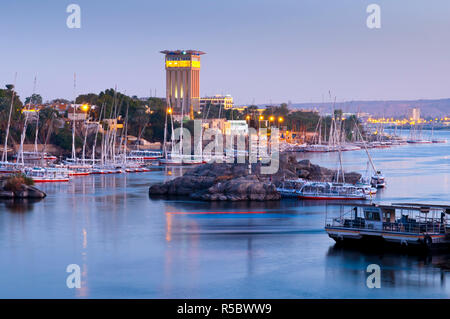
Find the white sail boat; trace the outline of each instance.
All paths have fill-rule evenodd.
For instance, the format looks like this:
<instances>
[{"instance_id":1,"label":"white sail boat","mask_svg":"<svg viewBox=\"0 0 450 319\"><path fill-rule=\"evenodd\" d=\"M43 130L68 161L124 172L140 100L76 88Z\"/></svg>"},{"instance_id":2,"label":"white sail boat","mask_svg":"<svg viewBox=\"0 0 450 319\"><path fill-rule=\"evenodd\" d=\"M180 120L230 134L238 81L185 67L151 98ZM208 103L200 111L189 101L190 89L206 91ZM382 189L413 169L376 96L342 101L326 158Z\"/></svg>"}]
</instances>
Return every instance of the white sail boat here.
<instances>
[{"instance_id":1,"label":"white sail boat","mask_svg":"<svg viewBox=\"0 0 450 319\"><path fill-rule=\"evenodd\" d=\"M11 121L12 111L15 97L16 93L15 88L17 76L16 72L14 83L12 88L11 97L10 107L9 112L7 125L3 150L2 157L0 164L0 173L11 173L20 172L20 168L18 167L17 163L8 162L8 141Z\"/></svg>"},{"instance_id":2,"label":"white sail boat","mask_svg":"<svg viewBox=\"0 0 450 319\"><path fill-rule=\"evenodd\" d=\"M369 161L370 164L373 170L373 174L370 181L371 186L375 187L376 188L384 188L386 185L385 177L383 175L381 171L376 169L371 156L369 152L365 141L358 126L356 122L356 128L357 132L361 139L363 143L363 146L368 157Z\"/></svg>"}]
</instances>

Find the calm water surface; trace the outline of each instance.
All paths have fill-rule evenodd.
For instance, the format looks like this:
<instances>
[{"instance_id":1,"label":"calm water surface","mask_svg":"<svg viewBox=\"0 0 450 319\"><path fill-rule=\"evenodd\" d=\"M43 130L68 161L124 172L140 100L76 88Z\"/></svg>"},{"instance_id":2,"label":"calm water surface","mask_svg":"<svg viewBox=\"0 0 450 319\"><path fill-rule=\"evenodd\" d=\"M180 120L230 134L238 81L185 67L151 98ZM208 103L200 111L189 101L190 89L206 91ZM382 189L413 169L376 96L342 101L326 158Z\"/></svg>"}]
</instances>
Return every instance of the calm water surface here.
<instances>
[{"instance_id":1,"label":"calm water surface","mask_svg":"<svg viewBox=\"0 0 450 319\"><path fill-rule=\"evenodd\" d=\"M186 199L148 199L148 185L180 174L179 169L145 173L79 177L66 184L39 185L49 196L40 202L0 202L0 298L277 298L450 298L450 274L438 265L448 260L448 255L444 253L427 256L415 256L391 252L372 253L347 249L338 249L324 231L325 206L323 202L293 200L267 203L214 203L190 201ZM445 144L409 145L371 151L376 165L386 175L388 186L375 197L377 202L413 201L450 204L450 143ZM364 151L343 152L345 169L365 172L367 159ZM368 289L366 285L366 266L373 263L380 264L382 271L382 289ZM66 267L70 264L79 264L82 272L82 289L69 289L66 285ZM337 154L301 154L314 162L332 168L337 167ZM435 136L450 139L450 132L435 132Z\"/></svg>"}]
</instances>

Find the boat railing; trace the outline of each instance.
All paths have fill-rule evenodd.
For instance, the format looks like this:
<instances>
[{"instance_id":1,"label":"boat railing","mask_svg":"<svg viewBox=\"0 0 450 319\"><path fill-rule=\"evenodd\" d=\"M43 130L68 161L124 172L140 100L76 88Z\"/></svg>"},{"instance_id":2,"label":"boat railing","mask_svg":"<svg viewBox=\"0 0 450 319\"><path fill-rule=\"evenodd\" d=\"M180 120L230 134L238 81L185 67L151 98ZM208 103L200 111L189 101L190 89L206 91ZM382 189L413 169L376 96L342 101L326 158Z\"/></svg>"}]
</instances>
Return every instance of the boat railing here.
<instances>
[{"instance_id":1,"label":"boat railing","mask_svg":"<svg viewBox=\"0 0 450 319\"><path fill-rule=\"evenodd\" d=\"M382 227L382 231L386 232L422 234L430 233L439 234L447 233L446 232L450 226L447 223L435 220L430 221L420 222L383 222ZM373 230L374 228L373 223L368 223L365 219L361 217L357 217L354 219L349 219L342 217L326 217L326 227L343 228L355 229L364 230Z\"/></svg>"}]
</instances>

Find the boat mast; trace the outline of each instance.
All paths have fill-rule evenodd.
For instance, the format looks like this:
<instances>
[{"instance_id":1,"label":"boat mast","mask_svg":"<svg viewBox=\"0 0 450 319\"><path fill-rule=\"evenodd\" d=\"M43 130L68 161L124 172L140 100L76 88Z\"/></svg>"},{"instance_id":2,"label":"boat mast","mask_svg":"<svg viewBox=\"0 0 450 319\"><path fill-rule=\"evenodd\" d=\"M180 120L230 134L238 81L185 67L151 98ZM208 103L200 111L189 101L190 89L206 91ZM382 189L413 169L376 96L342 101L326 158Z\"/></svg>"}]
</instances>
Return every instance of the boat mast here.
<instances>
[{"instance_id":1,"label":"boat mast","mask_svg":"<svg viewBox=\"0 0 450 319\"><path fill-rule=\"evenodd\" d=\"M15 94L15 88L17 77L17 71L15 74L14 84L13 84L11 101L8 119L7 127L6 131L4 147L2 157L2 162L7 162L7 145L9 134L10 124L11 120L12 110L14 102Z\"/></svg>"},{"instance_id":2,"label":"boat mast","mask_svg":"<svg viewBox=\"0 0 450 319\"><path fill-rule=\"evenodd\" d=\"M34 150L36 154L38 151L37 143L38 141L38 137L39 121L39 113L40 113L37 109L36 124L35 137L35 141Z\"/></svg>"},{"instance_id":3,"label":"boat mast","mask_svg":"<svg viewBox=\"0 0 450 319\"><path fill-rule=\"evenodd\" d=\"M99 122L97 126L95 136L93 145L92 158L92 165L96 164L95 163L95 154L96 150L97 138L99 130L99 127L101 122L101 118L105 104L105 102L103 102L102 105L99 116Z\"/></svg>"},{"instance_id":4,"label":"boat mast","mask_svg":"<svg viewBox=\"0 0 450 319\"><path fill-rule=\"evenodd\" d=\"M337 146L338 150L339 158L340 169L338 170L337 181L338 183L340 174L342 177L342 182L345 183L345 178L343 166L342 156L341 143L341 139L339 136L341 135L342 125L342 117L340 118L340 122L339 131L336 126L337 126L336 119L334 122L334 131L337 136L335 138L337 142ZM336 102L336 96L334 101L333 108L333 118L335 117L334 113L335 108L334 106Z\"/></svg>"},{"instance_id":5,"label":"boat mast","mask_svg":"<svg viewBox=\"0 0 450 319\"><path fill-rule=\"evenodd\" d=\"M27 112L26 111L24 125L21 137L21 139L18 156L17 158L17 162L19 162L20 159L21 164L24 165L24 160L23 147L26 135L27 126L28 122L28 118L29 112ZM36 84L36 75L34 79L33 91L32 95L31 95L27 110L28 111L30 110L30 107L33 101L33 98L35 94Z\"/></svg>"},{"instance_id":6,"label":"boat mast","mask_svg":"<svg viewBox=\"0 0 450 319\"><path fill-rule=\"evenodd\" d=\"M367 147L366 142L362 135L357 122L356 123L356 128L358 133L360 137L363 142L363 145L366 153L368 157L370 163L375 173L377 172L377 171L374 164L370 154Z\"/></svg>"},{"instance_id":7,"label":"boat mast","mask_svg":"<svg viewBox=\"0 0 450 319\"><path fill-rule=\"evenodd\" d=\"M165 158L166 158L167 160L166 138L167 140L167 121L169 109L170 101L170 97L168 102L167 100L165 116L164 132L163 147L163 153Z\"/></svg>"},{"instance_id":8,"label":"boat mast","mask_svg":"<svg viewBox=\"0 0 450 319\"><path fill-rule=\"evenodd\" d=\"M183 128L184 110L185 105L184 100L185 100L184 98L182 102L181 115L180 133L180 137L179 152L180 158L182 158L183 150ZM220 119L220 114L219 117Z\"/></svg>"},{"instance_id":9,"label":"boat mast","mask_svg":"<svg viewBox=\"0 0 450 319\"><path fill-rule=\"evenodd\" d=\"M114 113L115 119L115 124L113 132L112 147L112 153L111 155L113 163L115 164L116 160L116 155L115 157L116 151L116 146L117 134L118 128L117 130L118 123L118 119L120 112L121 106L123 102L124 98L124 96L123 96L119 103L116 103L115 114Z\"/></svg>"},{"instance_id":10,"label":"boat mast","mask_svg":"<svg viewBox=\"0 0 450 319\"><path fill-rule=\"evenodd\" d=\"M85 128L84 139L83 143L82 156L82 162L84 166L85 164L85 153L87 138L88 131L87 126L87 120L88 116L86 113L86 118L84 122Z\"/></svg>"},{"instance_id":11,"label":"boat mast","mask_svg":"<svg viewBox=\"0 0 450 319\"><path fill-rule=\"evenodd\" d=\"M75 108L76 110L76 103L75 105L76 99L76 73L74 73L74 79L73 96L74 100L73 101L73 110L72 129L72 160L74 160L76 159L75 140L75 121L76 113Z\"/></svg>"},{"instance_id":12,"label":"boat mast","mask_svg":"<svg viewBox=\"0 0 450 319\"><path fill-rule=\"evenodd\" d=\"M129 102L128 100L128 102L126 112L125 124L124 135L123 156L124 162L126 165L127 161L127 153L126 155L127 147L127 140L128 120Z\"/></svg>"}]
</instances>

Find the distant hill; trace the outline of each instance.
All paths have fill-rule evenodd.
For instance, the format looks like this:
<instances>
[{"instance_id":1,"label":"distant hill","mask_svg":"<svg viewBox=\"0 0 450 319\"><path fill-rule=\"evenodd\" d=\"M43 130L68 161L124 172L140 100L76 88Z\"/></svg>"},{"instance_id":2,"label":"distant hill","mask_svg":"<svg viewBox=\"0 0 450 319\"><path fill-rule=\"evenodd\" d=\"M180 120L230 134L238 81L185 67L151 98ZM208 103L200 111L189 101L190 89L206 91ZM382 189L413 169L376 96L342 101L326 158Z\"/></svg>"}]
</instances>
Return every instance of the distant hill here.
<instances>
[{"instance_id":1,"label":"distant hill","mask_svg":"<svg viewBox=\"0 0 450 319\"><path fill-rule=\"evenodd\" d=\"M366 112L376 116L383 116L387 117L398 116L407 116L409 110L416 107L420 109L422 117L431 116L446 116L450 115L450 98L446 99L426 100L382 101L353 101L337 103L336 102L335 109L341 109L345 112L355 113L356 112ZM331 113L332 103L294 103L289 106L293 109L317 109L324 113Z\"/></svg>"}]
</instances>

